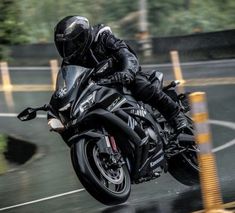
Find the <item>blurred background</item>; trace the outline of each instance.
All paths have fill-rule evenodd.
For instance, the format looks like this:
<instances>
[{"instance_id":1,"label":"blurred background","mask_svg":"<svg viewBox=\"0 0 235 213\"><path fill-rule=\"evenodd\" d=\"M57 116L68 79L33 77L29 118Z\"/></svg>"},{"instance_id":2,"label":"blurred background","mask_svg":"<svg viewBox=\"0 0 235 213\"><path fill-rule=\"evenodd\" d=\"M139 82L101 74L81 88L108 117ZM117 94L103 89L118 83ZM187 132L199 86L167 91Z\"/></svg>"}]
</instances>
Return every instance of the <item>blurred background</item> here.
<instances>
[{"instance_id":1,"label":"blurred background","mask_svg":"<svg viewBox=\"0 0 235 213\"><path fill-rule=\"evenodd\" d=\"M54 27L59 20L68 15L78 15L87 17L92 25L101 23L110 26L116 36L126 41L138 54L143 70L156 69L163 73L166 82L176 79L185 81L183 90L189 92L200 91L207 92L210 121L213 137L213 151L216 157L220 184L224 201L229 208L234 204L235 192L235 165L234 161L235 143L235 14L235 0L161 0L49 0L0 0L0 212L34 212L100 212L104 213L117 212L152 212L175 213L190 212L202 209L202 200L199 186L187 187L179 183L168 174L164 175L155 181L133 186L130 199L123 205L113 208L106 207L94 200L83 188L72 168L69 150L58 135L49 132L45 114L41 115L38 119L24 123L17 120L16 115L25 108L29 106L40 106L49 102L54 89L56 74L60 65L60 58L53 43L53 35ZM174 71L181 71L178 76Z\"/></svg>"},{"instance_id":2,"label":"blurred background","mask_svg":"<svg viewBox=\"0 0 235 213\"><path fill-rule=\"evenodd\" d=\"M14 64L21 63L15 61L16 57L20 57L17 52L23 54L26 50L14 47L17 45L28 45L27 52L32 51L29 55L34 55L35 44L44 44L36 46L38 50L48 48L43 53L44 57L50 57L56 55L53 45L49 46L53 41L53 33L54 27L59 20L64 17L70 15L79 15L87 17L90 21L92 25L103 23L110 26L115 34L119 37L130 42L134 49L140 54L142 53L142 46L137 42L148 37L152 46L153 52L157 57L151 57L145 60L147 62L151 61L150 58L162 62L170 60L163 54L171 48L181 50L183 55L182 60L191 60L184 55L191 53L193 60L209 58L213 58L231 57L231 50L228 50L228 46L234 45L234 31L229 31L235 29L235 2L232 0L207 0L203 1L191 0L167 0L163 1L151 0L111 0L113 1L99 0L95 1L89 0L22 0L18 1L14 0L1 0L0 5L1 12L0 21L0 59L8 57ZM223 53L213 53L207 48L213 48L218 50L218 46ZM180 36L183 36L191 34L183 42ZM216 32L220 30L220 33L214 34L204 34L210 32ZM202 53L207 49L207 55ZM34 44L30 49L29 44ZM38 63L44 63L39 60ZM165 37L173 37L171 39ZM38 61L33 61L34 64ZM224 49L221 49L222 45Z\"/></svg>"}]
</instances>

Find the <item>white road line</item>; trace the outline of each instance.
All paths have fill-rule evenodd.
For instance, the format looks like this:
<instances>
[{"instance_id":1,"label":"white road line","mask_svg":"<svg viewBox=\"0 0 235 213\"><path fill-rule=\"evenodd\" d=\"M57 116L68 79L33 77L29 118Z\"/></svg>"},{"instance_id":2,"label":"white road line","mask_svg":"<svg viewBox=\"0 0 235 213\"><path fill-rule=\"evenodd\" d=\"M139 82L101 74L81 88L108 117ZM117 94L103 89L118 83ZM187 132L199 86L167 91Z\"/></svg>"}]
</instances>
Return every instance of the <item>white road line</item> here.
<instances>
[{"instance_id":1,"label":"white road line","mask_svg":"<svg viewBox=\"0 0 235 213\"><path fill-rule=\"evenodd\" d=\"M233 122L223 121L215 120L211 120L209 121L211 124L223 126L231 129L235 130L235 123ZM225 149L230 147L234 145L235 145L235 139L233 139L233 140L226 143L222 145L217 147L212 150L214 153Z\"/></svg>"},{"instance_id":2,"label":"white road line","mask_svg":"<svg viewBox=\"0 0 235 213\"><path fill-rule=\"evenodd\" d=\"M16 113L0 113L0 117L17 117L18 114ZM36 116L39 118L45 118L48 116L44 114L40 114Z\"/></svg>"},{"instance_id":3,"label":"white road line","mask_svg":"<svg viewBox=\"0 0 235 213\"><path fill-rule=\"evenodd\" d=\"M235 123L233 122L226 121L214 120L213 120L208 121L212 124L223 126L231 129L235 130Z\"/></svg>"},{"instance_id":4,"label":"white road line","mask_svg":"<svg viewBox=\"0 0 235 213\"><path fill-rule=\"evenodd\" d=\"M30 71L34 70L38 70L36 71L43 70L48 70L52 69L48 66L44 66L30 67L25 67L21 66L23 67L9 67L9 70L32 70Z\"/></svg>"},{"instance_id":5,"label":"white road line","mask_svg":"<svg viewBox=\"0 0 235 213\"><path fill-rule=\"evenodd\" d=\"M48 200L53 199L64 196L76 193L81 192L85 190L83 187L82 189L78 189L78 190L71 191L64 193L59 194L47 197L35 200L23 203L10 206L2 208L0 208L0 211L8 210L11 209L23 206L29 205L31 204L40 202Z\"/></svg>"},{"instance_id":6,"label":"white road line","mask_svg":"<svg viewBox=\"0 0 235 213\"><path fill-rule=\"evenodd\" d=\"M212 150L214 153L225 149L230 147L234 145L235 145L235 139L231 140L233 141L228 142L225 144L217 147Z\"/></svg>"}]
</instances>

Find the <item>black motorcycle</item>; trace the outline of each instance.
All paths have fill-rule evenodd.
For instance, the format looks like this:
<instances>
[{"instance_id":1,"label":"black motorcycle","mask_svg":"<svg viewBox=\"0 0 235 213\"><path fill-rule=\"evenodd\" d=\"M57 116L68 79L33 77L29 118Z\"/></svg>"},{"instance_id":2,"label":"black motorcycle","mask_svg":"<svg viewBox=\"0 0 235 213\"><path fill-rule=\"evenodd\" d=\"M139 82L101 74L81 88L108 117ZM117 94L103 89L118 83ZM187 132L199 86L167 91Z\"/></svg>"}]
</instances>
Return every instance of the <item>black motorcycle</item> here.
<instances>
[{"instance_id":1,"label":"black motorcycle","mask_svg":"<svg viewBox=\"0 0 235 213\"><path fill-rule=\"evenodd\" d=\"M151 79L152 83L156 83L180 106L188 121L188 126L183 132L179 134L175 132L158 111L150 106L136 100L131 94L126 87L116 84L110 79L98 79L94 77L96 73L106 76L109 71L110 61L102 63L97 69L89 69L77 66L64 66L58 73L56 90L52 96L50 103L38 108L27 108L18 115L18 118L23 121L34 119L38 110L48 111L48 118L51 129L60 133L66 143L70 148L73 167L80 181L86 189L94 198L107 205L111 205L123 203L128 199L131 189L131 184L135 184L145 182L157 178L163 173L168 171L175 179L184 184L190 186L199 183L199 171L197 159L198 148L194 140L192 120L186 114L190 110L186 93L178 95L175 90L178 81L174 81L169 85L163 88L163 74L155 71L151 71Z\"/></svg>"}]
</instances>

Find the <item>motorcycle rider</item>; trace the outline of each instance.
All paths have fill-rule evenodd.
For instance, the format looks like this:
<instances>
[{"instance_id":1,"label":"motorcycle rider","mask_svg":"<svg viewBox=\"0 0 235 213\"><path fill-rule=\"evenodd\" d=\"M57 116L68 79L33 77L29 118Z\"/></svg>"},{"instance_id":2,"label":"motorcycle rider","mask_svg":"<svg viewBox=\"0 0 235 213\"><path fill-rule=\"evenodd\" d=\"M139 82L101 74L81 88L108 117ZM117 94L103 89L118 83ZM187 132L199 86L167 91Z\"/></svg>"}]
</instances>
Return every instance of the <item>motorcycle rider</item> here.
<instances>
[{"instance_id":1,"label":"motorcycle rider","mask_svg":"<svg viewBox=\"0 0 235 213\"><path fill-rule=\"evenodd\" d=\"M135 98L156 108L165 118L172 127L178 132L182 131L186 126L187 122L178 105L168 96L154 84L152 84L150 79L147 74L141 71L137 57L132 49L122 40L115 37L110 28L110 27L102 25L90 26L88 19L80 16L68 16L59 21L55 28L54 35L54 41L57 49L60 55L63 59L62 66L71 65L77 65L89 68L94 68L102 61L111 58L114 62L112 67L113 73L109 78L118 83L128 86Z\"/></svg>"}]
</instances>

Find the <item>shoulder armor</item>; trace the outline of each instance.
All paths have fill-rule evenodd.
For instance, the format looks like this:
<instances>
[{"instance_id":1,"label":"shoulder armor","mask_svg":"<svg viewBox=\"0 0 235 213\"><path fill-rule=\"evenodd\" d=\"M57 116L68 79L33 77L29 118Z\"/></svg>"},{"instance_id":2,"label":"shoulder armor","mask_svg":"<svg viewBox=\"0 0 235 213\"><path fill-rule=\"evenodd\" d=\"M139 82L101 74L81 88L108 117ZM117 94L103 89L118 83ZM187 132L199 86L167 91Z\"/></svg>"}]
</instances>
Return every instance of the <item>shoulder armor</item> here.
<instances>
[{"instance_id":1,"label":"shoulder armor","mask_svg":"<svg viewBox=\"0 0 235 213\"><path fill-rule=\"evenodd\" d=\"M109 26L105 26L103 25L98 31L95 36L94 42L97 42L99 37L99 35L101 35L104 31L108 31L108 32L112 33L111 28Z\"/></svg>"}]
</instances>

